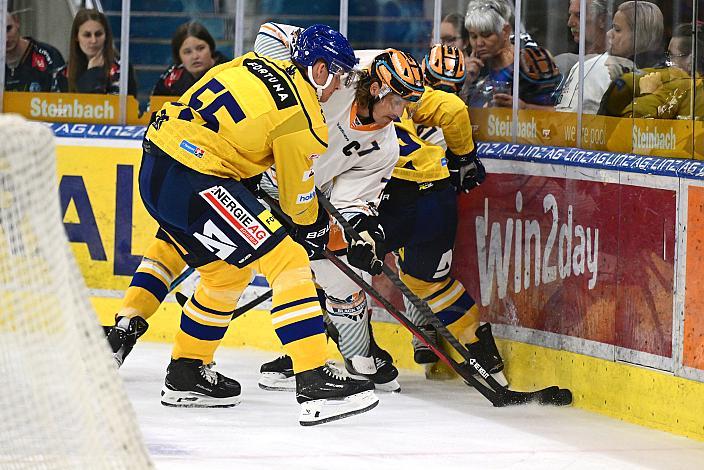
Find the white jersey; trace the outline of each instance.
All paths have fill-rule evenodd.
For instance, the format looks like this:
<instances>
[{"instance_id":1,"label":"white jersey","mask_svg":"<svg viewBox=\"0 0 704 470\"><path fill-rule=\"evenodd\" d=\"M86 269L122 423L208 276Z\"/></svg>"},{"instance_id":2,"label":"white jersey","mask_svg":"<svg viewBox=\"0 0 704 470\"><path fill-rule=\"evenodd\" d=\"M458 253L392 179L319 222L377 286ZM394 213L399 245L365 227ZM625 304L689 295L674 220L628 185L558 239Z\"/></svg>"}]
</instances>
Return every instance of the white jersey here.
<instances>
[{"instance_id":1,"label":"white jersey","mask_svg":"<svg viewBox=\"0 0 704 470\"><path fill-rule=\"evenodd\" d=\"M382 190L389 179L399 156L399 147L393 124L381 127L375 124L362 125L357 119L356 106L354 100L356 83L352 83L347 86L342 85L322 107L326 120L329 138L327 151L314 160L312 168L316 186L326 194L334 206L348 218L359 212L369 213L373 212L373 207L378 205ZM301 29L291 26L272 23L265 23L260 29L255 46L255 52L263 54L265 50L270 56L285 60L290 59L290 48L291 36ZM359 68L367 68L382 50L367 50L355 52L359 62ZM270 184L276 185L275 169L271 168L265 175L261 184L265 190L270 190ZM347 80L343 76L342 83ZM275 30L278 34L273 36Z\"/></svg>"},{"instance_id":2,"label":"white jersey","mask_svg":"<svg viewBox=\"0 0 704 470\"><path fill-rule=\"evenodd\" d=\"M329 141L327 152L313 163L316 185L328 195L332 203L344 214L351 212L356 213L360 210L367 212L370 204L378 206L382 190L388 181L399 156L399 146L393 125L389 124L382 127L376 124L361 125L357 117L357 109L354 100L356 84L352 83L347 87L343 85L322 107L328 126ZM360 68L367 68L375 57L383 51L378 50L356 51Z\"/></svg>"}]
</instances>

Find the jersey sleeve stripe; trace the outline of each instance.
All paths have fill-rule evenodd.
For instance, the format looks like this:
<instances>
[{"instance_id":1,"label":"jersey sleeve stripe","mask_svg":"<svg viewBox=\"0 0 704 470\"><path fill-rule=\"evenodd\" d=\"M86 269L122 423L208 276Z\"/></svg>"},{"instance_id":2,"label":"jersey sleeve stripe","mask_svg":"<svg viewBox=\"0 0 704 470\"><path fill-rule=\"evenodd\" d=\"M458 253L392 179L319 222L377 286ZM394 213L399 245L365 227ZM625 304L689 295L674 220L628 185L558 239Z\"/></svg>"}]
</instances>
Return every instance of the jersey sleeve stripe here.
<instances>
[{"instance_id":1,"label":"jersey sleeve stripe","mask_svg":"<svg viewBox=\"0 0 704 470\"><path fill-rule=\"evenodd\" d=\"M290 84L292 89L296 96L306 118L311 132L318 142L326 148L328 147L327 142L318 136L313 128L312 120L298 91L294 83L285 71L266 57L256 53L254 54L256 55L274 68L278 70L281 74Z\"/></svg>"}]
</instances>

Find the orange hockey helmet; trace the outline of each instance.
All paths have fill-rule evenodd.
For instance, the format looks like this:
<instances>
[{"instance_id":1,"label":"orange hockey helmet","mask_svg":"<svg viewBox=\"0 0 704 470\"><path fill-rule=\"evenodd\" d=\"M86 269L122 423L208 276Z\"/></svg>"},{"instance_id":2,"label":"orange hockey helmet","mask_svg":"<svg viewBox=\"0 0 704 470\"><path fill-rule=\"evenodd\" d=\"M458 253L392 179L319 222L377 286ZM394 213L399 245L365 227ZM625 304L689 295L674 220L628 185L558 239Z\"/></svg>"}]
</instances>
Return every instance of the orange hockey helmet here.
<instances>
[{"instance_id":1,"label":"orange hockey helmet","mask_svg":"<svg viewBox=\"0 0 704 470\"><path fill-rule=\"evenodd\" d=\"M423 73L419 64L411 55L395 49L388 49L375 58L371 67L371 78L378 79L381 83L381 91L378 98L379 100L389 93L392 92L406 100L413 102L418 101L422 95L424 90L423 79Z\"/></svg>"},{"instance_id":2,"label":"orange hockey helmet","mask_svg":"<svg viewBox=\"0 0 704 470\"><path fill-rule=\"evenodd\" d=\"M462 87L466 77L464 55L461 50L453 46L447 45L437 44L432 46L429 52L424 58L422 62L422 67L425 79L425 83L435 89L439 89L453 93L458 92Z\"/></svg>"}]
</instances>

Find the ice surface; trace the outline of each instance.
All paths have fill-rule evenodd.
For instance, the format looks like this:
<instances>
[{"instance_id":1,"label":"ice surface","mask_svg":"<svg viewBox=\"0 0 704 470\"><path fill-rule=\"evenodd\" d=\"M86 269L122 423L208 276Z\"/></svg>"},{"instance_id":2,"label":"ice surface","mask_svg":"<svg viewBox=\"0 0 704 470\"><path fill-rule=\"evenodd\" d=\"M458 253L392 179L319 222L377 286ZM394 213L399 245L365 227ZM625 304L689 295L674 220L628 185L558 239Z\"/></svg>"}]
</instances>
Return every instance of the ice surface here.
<instances>
[{"instance_id":1,"label":"ice surface","mask_svg":"<svg viewBox=\"0 0 704 470\"><path fill-rule=\"evenodd\" d=\"M144 342L138 344L121 370L129 396L134 406L149 450L159 469L316 469L327 470L350 469L466 469L704 469L704 443L641 427L573 408L544 407L535 405L497 409L492 407L481 395L459 381L429 382L422 375L402 371L399 380L402 386L401 394L379 393L380 404L370 412L332 423L306 428L297 423L299 408L293 393L263 391L257 385L259 366L277 354L258 350L221 348L216 355L217 370L238 380L242 384L243 403L230 409L182 409L161 406L159 397L171 349L170 345Z\"/></svg>"}]
</instances>

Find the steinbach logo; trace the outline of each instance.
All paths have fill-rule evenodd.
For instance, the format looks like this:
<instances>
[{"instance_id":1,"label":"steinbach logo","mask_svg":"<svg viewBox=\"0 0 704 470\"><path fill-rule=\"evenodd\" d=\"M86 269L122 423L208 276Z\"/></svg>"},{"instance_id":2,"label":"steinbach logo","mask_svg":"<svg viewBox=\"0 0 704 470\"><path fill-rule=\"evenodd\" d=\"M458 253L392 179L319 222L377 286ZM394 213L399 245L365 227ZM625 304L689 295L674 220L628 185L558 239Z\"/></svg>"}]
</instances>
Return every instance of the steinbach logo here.
<instances>
[{"instance_id":1,"label":"steinbach logo","mask_svg":"<svg viewBox=\"0 0 704 470\"><path fill-rule=\"evenodd\" d=\"M245 209L226 189L221 186L215 186L199 192L199 195L205 199L212 208L234 229L239 233L242 237L252 248L256 248L263 244L271 235L262 222Z\"/></svg>"}]
</instances>

